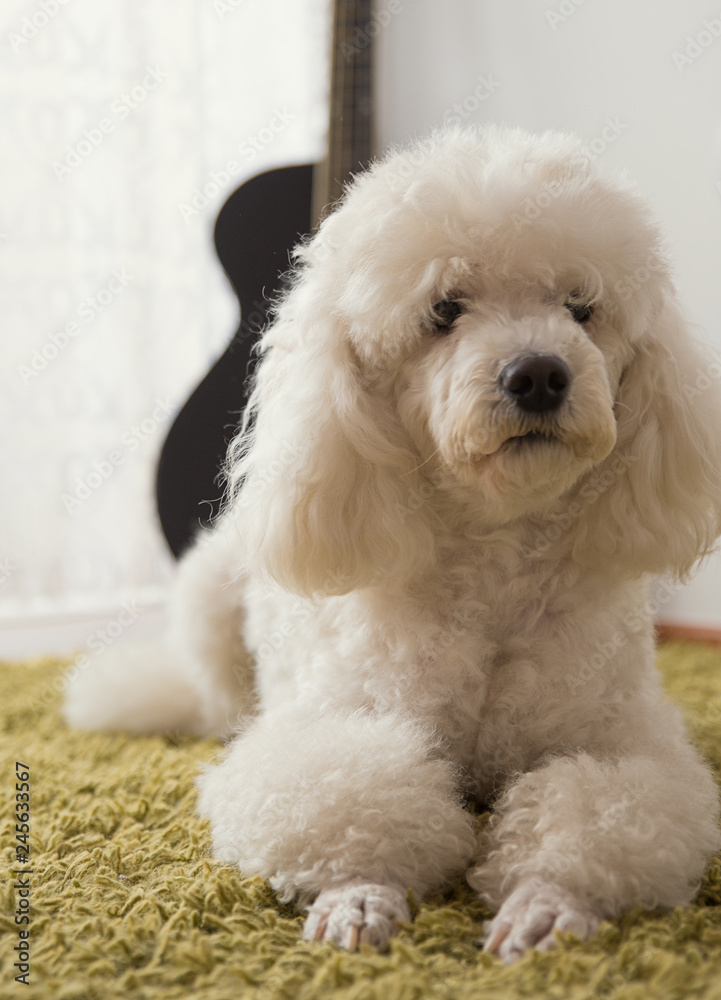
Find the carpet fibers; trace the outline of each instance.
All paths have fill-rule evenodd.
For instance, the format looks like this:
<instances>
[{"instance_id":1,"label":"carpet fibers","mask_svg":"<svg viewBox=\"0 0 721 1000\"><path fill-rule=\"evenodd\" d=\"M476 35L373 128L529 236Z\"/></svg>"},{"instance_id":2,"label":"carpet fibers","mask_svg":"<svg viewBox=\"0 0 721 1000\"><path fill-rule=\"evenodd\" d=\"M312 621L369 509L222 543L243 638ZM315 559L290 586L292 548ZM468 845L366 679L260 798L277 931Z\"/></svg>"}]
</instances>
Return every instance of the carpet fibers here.
<instances>
[{"instance_id":1,"label":"carpet fibers","mask_svg":"<svg viewBox=\"0 0 721 1000\"><path fill-rule=\"evenodd\" d=\"M443 895L425 901L384 956L364 947L356 954L344 954L331 945L309 945L300 940L301 917L279 902L267 883L210 860L208 827L195 816L194 776L199 765L218 753L216 742L69 732L59 717L63 663L45 660L29 664L0 666L2 877L0 996L68 1000L139 998L299 1000L330 997L346 1000L415 1000L421 998L664 998L700 997L721 1000L721 858L713 862L694 907L669 913L631 913L619 922L605 923L595 939L582 945L565 938L556 953L530 954L509 969L480 951L478 941L487 912L462 881ZM658 658L669 694L682 705L698 745L719 770L721 763L721 649L688 643L663 646ZM23 843L15 840L16 763L29 766L30 831L28 864L24 864ZM16 982L24 957L29 965L28 985ZM29 924L15 922L23 916L29 898Z\"/></svg>"}]
</instances>

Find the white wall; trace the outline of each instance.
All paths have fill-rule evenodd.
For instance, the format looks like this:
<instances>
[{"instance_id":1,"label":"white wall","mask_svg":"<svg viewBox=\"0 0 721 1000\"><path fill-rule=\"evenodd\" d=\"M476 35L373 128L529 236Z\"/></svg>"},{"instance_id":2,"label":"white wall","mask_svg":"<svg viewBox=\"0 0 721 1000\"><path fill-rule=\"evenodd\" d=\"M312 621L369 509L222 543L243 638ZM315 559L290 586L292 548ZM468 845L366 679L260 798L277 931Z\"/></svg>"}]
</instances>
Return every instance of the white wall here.
<instances>
[{"instance_id":1,"label":"white wall","mask_svg":"<svg viewBox=\"0 0 721 1000\"><path fill-rule=\"evenodd\" d=\"M378 144L399 141L454 114L475 123L491 120L538 130L549 128L577 131L590 142L599 138L609 119L617 124L617 136L598 156L609 169L628 169L653 206L667 234L670 253L675 262L679 289L690 317L706 328L712 341L721 349L721 3L710 4L694 0L604 0L504 3L499 0L402 0L402 8L379 35L381 103ZM721 628L721 559L717 558L668 604L664 620Z\"/></svg>"}]
</instances>

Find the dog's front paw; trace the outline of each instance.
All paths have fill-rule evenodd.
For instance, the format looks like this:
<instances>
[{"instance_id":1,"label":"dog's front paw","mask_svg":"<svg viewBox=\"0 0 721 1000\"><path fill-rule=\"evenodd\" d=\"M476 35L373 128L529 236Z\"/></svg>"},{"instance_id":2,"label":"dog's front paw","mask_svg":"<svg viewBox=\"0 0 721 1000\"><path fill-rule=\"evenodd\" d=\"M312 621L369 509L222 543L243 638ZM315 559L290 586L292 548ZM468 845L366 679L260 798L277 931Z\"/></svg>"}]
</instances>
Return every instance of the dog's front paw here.
<instances>
[{"instance_id":1,"label":"dog's front paw","mask_svg":"<svg viewBox=\"0 0 721 1000\"><path fill-rule=\"evenodd\" d=\"M533 878L522 882L504 902L495 918L489 923L484 944L484 952L498 955L505 963L510 964L530 948L546 950L556 947L555 931L571 933L583 940L595 933L601 921L600 915L588 904L581 901L567 890L539 878Z\"/></svg>"},{"instance_id":2,"label":"dog's front paw","mask_svg":"<svg viewBox=\"0 0 721 1000\"><path fill-rule=\"evenodd\" d=\"M409 922L410 916L405 891L399 887L379 884L356 880L321 892L309 910L303 934L306 941L331 941L350 951L356 950L359 943L370 944L380 949L386 946L390 937L398 933L398 923Z\"/></svg>"}]
</instances>

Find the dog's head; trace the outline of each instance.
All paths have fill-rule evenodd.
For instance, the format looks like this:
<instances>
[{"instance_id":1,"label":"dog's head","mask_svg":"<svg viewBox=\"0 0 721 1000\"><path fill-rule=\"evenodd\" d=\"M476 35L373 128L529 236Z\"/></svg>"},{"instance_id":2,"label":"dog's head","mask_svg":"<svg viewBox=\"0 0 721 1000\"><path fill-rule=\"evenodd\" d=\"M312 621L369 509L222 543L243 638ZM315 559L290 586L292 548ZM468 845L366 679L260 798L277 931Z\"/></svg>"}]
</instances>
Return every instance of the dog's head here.
<instances>
[{"instance_id":1,"label":"dog's head","mask_svg":"<svg viewBox=\"0 0 721 1000\"><path fill-rule=\"evenodd\" d=\"M702 360L682 322L656 231L642 202L625 184L602 178L574 138L492 129L440 131L410 150L397 152L357 179L313 240L299 250L300 268L264 339L250 410L254 416L229 451L230 503L253 560L283 585L302 592L341 593L389 573L404 575L433 560L437 538L450 532L480 533L523 520L566 525L555 547L588 564L613 562L622 572L686 572L721 532L721 429L718 386L721 368Z\"/></svg>"}]
</instances>

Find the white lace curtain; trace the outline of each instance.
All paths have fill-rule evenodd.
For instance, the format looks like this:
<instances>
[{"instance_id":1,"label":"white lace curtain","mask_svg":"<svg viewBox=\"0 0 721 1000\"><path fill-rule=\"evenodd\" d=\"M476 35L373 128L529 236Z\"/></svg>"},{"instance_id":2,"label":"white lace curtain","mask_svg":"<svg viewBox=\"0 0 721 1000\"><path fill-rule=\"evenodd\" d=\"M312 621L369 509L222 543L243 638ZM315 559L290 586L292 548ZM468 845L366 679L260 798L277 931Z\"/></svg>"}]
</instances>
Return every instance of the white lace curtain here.
<instances>
[{"instance_id":1,"label":"white lace curtain","mask_svg":"<svg viewBox=\"0 0 721 1000\"><path fill-rule=\"evenodd\" d=\"M325 136L327 0L40 0L7 0L2 10L0 244L2 267L2 375L0 428L3 484L0 547L0 616L79 610L115 603L123 593L157 595L173 569L154 515L154 471L159 449L174 412L228 342L237 322L237 305L212 250L212 225L225 196L246 177L276 165L318 160ZM239 164L235 177L226 168L230 160Z\"/></svg>"}]
</instances>

